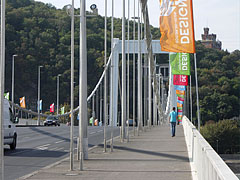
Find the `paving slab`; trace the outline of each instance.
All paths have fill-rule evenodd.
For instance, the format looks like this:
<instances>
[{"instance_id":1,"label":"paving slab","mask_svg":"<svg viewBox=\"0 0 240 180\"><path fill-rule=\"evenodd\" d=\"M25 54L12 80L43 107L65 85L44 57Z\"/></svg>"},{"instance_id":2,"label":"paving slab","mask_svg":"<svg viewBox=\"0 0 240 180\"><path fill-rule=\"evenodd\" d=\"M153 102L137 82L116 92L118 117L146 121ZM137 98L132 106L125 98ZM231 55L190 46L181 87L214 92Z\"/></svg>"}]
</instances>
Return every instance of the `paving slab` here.
<instances>
[{"instance_id":1,"label":"paving slab","mask_svg":"<svg viewBox=\"0 0 240 180\"><path fill-rule=\"evenodd\" d=\"M192 178L190 165L182 127L181 125L177 126L175 137L171 137L169 124L160 126L153 127L145 132L140 132L140 136L135 136L131 135L129 142L120 142L120 138L114 139L114 152L110 152L108 147L108 152L104 153L103 150L103 144L98 146L89 151L89 159L84 161L84 171L78 171L78 161L74 161L74 171L69 171L69 160L68 158L60 162L29 175L20 179L37 180L61 180L65 179L72 180L80 179L95 180L150 180L191 180Z\"/></svg>"}]
</instances>

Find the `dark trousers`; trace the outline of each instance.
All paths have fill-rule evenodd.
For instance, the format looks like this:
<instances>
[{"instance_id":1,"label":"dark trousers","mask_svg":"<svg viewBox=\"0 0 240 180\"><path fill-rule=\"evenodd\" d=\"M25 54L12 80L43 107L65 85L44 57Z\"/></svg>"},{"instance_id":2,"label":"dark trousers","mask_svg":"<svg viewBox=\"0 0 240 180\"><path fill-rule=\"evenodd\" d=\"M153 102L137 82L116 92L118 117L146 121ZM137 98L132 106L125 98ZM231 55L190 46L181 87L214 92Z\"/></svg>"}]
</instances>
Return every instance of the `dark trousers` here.
<instances>
[{"instance_id":1,"label":"dark trousers","mask_svg":"<svg viewBox=\"0 0 240 180\"><path fill-rule=\"evenodd\" d=\"M172 137L173 136L175 136L176 122L171 122Z\"/></svg>"}]
</instances>

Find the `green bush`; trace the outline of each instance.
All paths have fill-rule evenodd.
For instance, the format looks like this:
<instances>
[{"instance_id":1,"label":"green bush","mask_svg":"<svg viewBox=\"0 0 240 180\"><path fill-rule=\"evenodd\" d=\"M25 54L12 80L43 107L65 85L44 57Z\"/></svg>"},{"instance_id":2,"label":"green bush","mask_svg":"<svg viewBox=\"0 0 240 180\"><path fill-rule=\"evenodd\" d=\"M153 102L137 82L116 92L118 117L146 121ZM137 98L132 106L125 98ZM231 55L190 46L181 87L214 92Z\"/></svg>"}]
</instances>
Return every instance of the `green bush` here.
<instances>
[{"instance_id":1,"label":"green bush","mask_svg":"<svg viewBox=\"0 0 240 180\"><path fill-rule=\"evenodd\" d=\"M210 144L219 154L228 154L239 153L240 151L240 129L238 126L238 122L235 120L223 120L216 123L206 123L205 126L201 127L201 133L203 136Z\"/></svg>"}]
</instances>

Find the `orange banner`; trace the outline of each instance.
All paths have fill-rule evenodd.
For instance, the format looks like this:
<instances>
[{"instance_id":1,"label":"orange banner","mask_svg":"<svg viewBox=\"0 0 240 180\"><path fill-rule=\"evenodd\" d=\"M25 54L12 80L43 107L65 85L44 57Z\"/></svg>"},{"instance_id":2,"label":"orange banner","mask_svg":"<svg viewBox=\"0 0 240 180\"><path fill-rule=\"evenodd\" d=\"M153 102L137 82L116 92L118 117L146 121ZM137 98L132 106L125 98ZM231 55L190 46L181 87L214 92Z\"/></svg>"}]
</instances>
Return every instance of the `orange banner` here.
<instances>
[{"instance_id":1,"label":"orange banner","mask_svg":"<svg viewBox=\"0 0 240 180\"><path fill-rule=\"evenodd\" d=\"M185 95L185 91L177 90L176 89L176 94L183 95Z\"/></svg>"},{"instance_id":2,"label":"orange banner","mask_svg":"<svg viewBox=\"0 0 240 180\"><path fill-rule=\"evenodd\" d=\"M161 35L160 42L162 51L173 52L195 53L195 45L194 30L193 17L192 4L192 0L160 0L160 29Z\"/></svg>"},{"instance_id":3,"label":"orange banner","mask_svg":"<svg viewBox=\"0 0 240 180\"><path fill-rule=\"evenodd\" d=\"M20 107L25 108L26 108L25 99L25 97L21 97L20 100Z\"/></svg>"}]
</instances>

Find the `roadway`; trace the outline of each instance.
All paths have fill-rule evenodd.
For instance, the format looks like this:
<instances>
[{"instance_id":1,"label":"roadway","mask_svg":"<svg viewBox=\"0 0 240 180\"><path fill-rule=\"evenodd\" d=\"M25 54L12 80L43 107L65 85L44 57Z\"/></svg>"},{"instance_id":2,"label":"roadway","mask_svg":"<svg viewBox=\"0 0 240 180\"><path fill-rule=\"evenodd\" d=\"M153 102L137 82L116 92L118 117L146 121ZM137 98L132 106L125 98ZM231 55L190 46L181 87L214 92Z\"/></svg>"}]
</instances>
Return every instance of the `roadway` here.
<instances>
[{"instance_id":1,"label":"roadway","mask_svg":"<svg viewBox=\"0 0 240 180\"><path fill-rule=\"evenodd\" d=\"M48 127L17 127L18 134L17 143L17 150L10 150L7 144L4 149L5 178L7 180L12 180L20 177L40 169L44 167L60 160L68 156L69 152L70 139L69 141L70 133L70 126L62 125L59 127L52 126ZM103 143L103 127L88 127L89 147ZM74 127L74 148L76 152L76 145L78 134L78 127ZM119 136L119 128L115 126L114 131L114 136ZM107 135L108 139L110 138L111 128L107 126Z\"/></svg>"}]
</instances>

